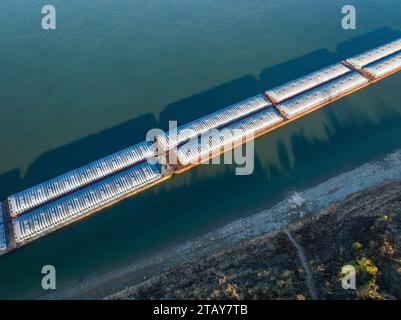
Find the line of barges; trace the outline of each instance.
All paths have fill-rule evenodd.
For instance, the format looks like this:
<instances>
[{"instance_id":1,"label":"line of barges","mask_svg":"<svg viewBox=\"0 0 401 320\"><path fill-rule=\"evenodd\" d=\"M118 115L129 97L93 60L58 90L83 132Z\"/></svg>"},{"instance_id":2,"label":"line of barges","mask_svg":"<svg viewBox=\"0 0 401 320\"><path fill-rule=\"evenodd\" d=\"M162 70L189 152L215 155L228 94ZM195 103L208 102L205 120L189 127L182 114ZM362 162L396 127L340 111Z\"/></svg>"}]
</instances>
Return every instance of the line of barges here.
<instances>
[{"instance_id":1,"label":"line of barges","mask_svg":"<svg viewBox=\"0 0 401 320\"><path fill-rule=\"evenodd\" d=\"M154 141L145 141L8 197L5 201L0 203L0 255L7 253L68 225L72 224L139 192L145 190L220 154L276 129L401 70L401 38L392 42L327 67L210 114L179 127L173 132L166 132L156 137ZM169 165L164 154L176 156L177 164ZM209 139L198 141L197 137L205 133L210 135Z\"/></svg>"}]
</instances>

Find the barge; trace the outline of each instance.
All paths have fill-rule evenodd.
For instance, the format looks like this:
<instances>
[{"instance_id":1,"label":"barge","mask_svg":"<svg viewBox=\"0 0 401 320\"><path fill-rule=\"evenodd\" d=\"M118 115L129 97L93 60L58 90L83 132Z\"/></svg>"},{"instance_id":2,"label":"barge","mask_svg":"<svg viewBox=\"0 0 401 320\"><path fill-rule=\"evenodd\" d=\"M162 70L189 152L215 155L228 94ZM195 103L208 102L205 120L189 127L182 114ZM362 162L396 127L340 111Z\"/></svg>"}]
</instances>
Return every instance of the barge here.
<instances>
[{"instance_id":1,"label":"barge","mask_svg":"<svg viewBox=\"0 0 401 320\"><path fill-rule=\"evenodd\" d=\"M181 173L249 141L283 126L401 70L401 38L390 43L332 65L282 85L193 121L156 137L154 141L145 141L52 179L10 196L5 201L0 203L0 255L14 250L48 234L86 218L97 212L169 179L175 174ZM169 158L177 158L177 163L169 164Z\"/></svg>"}]
</instances>

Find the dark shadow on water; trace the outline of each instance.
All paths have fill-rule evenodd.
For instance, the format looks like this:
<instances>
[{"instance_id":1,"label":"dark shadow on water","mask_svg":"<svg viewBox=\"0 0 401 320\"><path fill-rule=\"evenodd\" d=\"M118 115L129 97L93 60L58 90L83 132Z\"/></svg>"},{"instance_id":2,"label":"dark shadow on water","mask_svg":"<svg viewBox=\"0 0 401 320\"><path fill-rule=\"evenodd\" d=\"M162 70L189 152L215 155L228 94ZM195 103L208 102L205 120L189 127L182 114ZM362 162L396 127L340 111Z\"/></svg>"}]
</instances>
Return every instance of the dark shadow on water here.
<instances>
[{"instance_id":1,"label":"dark shadow on water","mask_svg":"<svg viewBox=\"0 0 401 320\"><path fill-rule=\"evenodd\" d=\"M261 92L261 87L259 81L252 75L245 76L217 87L213 88L201 93L179 101L166 106L160 115L160 124L163 129L167 128L168 121L173 120L177 120L179 125L198 118L215 111L223 107L257 94Z\"/></svg>"},{"instance_id":2,"label":"dark shadow on water","mask_svg":"<svg viewBox=\"0 0 401 320\"><path fill-rule=\"evenodd\" d=\"M401 32L398 30L392 29L388 27L384 27L377 30L341 43L337 46L337 50L342 59L348 58L366 51L397 39L401 37Z\"/></svg>"},{"instance_id":3,"label":"dark shadow on water","mask_svg":"<svg viewBox=\"0 0 401 320\"><path fill-rule=\"evenodd\" d=\"M25 176L20 180L18 170L13 170L0 176L0 198L3 199L8 195L75 168L143 140L146 133L150 128L158 128L167 129L169 120L177 120L181 124L217 110L225 106L239 101L273 87L292 80L296 78L339 61L339 55L326 49L320 49L292 60L268 68L262 71L259 79L251 75L248 75L171 104L167 105L161 113L158 123L152 114L147 114L131 120L112 128L108 129L45 153L33 162L29 167ZM400 31L385 27L337 45L340 56L349 56L392 40L401 36Z\"/></svg>"},{"instance_id":4,"label":"dark shadow on water","mask_svg":"<svg viewBox=\"0 0 401 320\"><path fill-rule=\"evenodd\" d=\"M0 175L0 199L4 200L7 196L21 189L20 169L15 169Z\"/></svg>"},{"instance_id":5,"label":"dark shadow on water","mask_svg":"<svg viewBox=\"0 0 401 320\"><path fill-rule=\"evenodd\" d=\"M161 113L159 123L152 114L147 114L96 134L87 137L43 154L30 165L24 178L20 179L16 171L0 175L0 186L7 186L0 189L0 198L4 200L7 196L87 163L95 160L138 142L144 140L147 130L154 128L168 129L168 120L177 120L179 125L217 110L223 107L257 94L291 79L291 71L294 78L325 66L338 60L338 56L325 49L321 49L279 65L266 69L262 72L259 80L252 75L248 75L171 104L167 105Z\"/></svg>"},{"instance_id":6,"label":"dark shadow on water","mask_svg":"<svg viewBox=\"0 0 401 320\"><path fill-rule=\"evenodd\" d=\"M100 158L120 150L133 144L133 141L139 141L143 140L143 134L150 128L156 127L157 123L153 114L147 114L131 120L112 128L104 130L100 132L43 154L30 165L23 179L20 178L20 174L18 170L14 170L5 174L0 176L0 186L7 186L0 189L0 198L3 199L8 195L24 189L41 182L86 164Z\"/></svg>"},{"instance_id":7,"label":"dark shadow on water","mask_svg":"<svg viewBox=\"0 0 401 320\"><path fill-rule=\"evenodd\" d=\"M58 286L62 289L63 285L102 268L110 270L110 265L123 263L127 259L143 254L169 243L184 239L241 216L255 212L275 202L289 190L318 182L325 176L330 176L373 155L379 156L401 146L400 117L378 96L378 102L389 112L378 124L367 124L357 127L340 123L334 112L335 108L353 108L346 99L313 114L308 117L319 117L319 113L325 112L330 119L331 129L326 128L328 141L309 141L302 129L290 137L295 163L291 164L290 157L283 142L279 139L276 146L281 166L267 165L265 159L255 158L255 172L249 176L235 176L231 166L224 166L221 174L205 177L205 168L196 168L176 177L171 181L131 198L104 212L47 237L1 259L0 274L14 274L16 279L7 284L0 282L0 298L18 296L23 292L32 291L37 292L40 288L31 285L31 280L44 263L55 261L59 269ZM248 75L167 106L161 114L159 123L150 113L43 154L31 164L22 180L17 169L0 176L1 200L8 195L143 140L148 129L157 127L166 128L168 120L188 121L255 94L337 61L340 56L325 49L321 49L298 58L263 70L259 81L255 76ZM258 139L258 144L268 144L274 136L282 134L286 127ZM385 28L378 31L387 39L398 31ZM340 54L352 47L346 43L338 46ZM352 42L357 43L370 37L366 35ZM27 260L31 266L28 271L24 265ZM306 119L299 119L296 124L301 124ZM248 207L252 207L253 212L248 212Z\"/></svg>"},{"instance_id":8,"label":"dark shadow on water","mask_svg":"<svg viewBox=\"0 0 401 320\"><path fill-rule=\"evenodd\" d=\"M265 91L266 89L274 87L319 69L336 62L339 60L338 55L325 49L320 49L303 56L297 58L274 66L266 69L261 72L259 79L251 75L248 75L198 94L169 105L161 112L160 119L161 128L165 129L169 120L177 120L179 125L194 119L195 119L224 107Z\"/></svg>"},{"instance_id":9,"label":"dark shadow on water","mask_svg":"<svg viewBox=\"0 0 401 320\"><path fill-rule=\"evenodd\" d=\"M339 61L339 57L337 54L325 49L320 49L303 56L294 59L271 67L262 71L260 77L261 83L263 87L262 91L285 83L330 65Z\"/></svg>"}]
</instances>

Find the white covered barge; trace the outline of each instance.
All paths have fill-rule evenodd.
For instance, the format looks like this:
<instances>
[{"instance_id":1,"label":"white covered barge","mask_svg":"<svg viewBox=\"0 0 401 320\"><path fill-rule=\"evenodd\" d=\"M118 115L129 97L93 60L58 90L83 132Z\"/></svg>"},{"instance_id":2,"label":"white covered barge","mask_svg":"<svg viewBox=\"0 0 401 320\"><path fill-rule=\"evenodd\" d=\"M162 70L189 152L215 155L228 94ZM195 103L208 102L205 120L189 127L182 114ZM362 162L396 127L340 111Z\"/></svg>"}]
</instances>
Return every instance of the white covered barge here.
<instances>
[{"instance_id":1,"label":"white covered barge","mask_svg":"<svg viewBox=\"0 0 401 320\"><path fill-rule=\"evenodd\" d=\"M152 144L145 141L108 156L79 168L18 193L10 196L7 200L8 204L8 208L11 216L15 217L23 213L62 196L79 189L104 178L110 175L152 158L156 155Z\"/></svg>"},{"instance_id":2,"label":"white covered barge","mask_svg":"<svg viewBox=\"0 0 401 320\"><path fill-rule=\"evenodd\" d=\"M152 165L148 163L144 163L124 171L53 202L52 202L18 217L12 220L13 229L13 235L17 246L21 246L20 245L58 229L66 224L79 220L103 208L110 205L160 182L168 177L162 173L162 169L159 164Z\"/></svg>"},{"instance_id":3,"label":"white covered barge","mask_svg":"<svg viewBox=\"0 0 401 320\"><path fill-rule=\"evenodd\" d=\"M337 63L333 65L312 73L306 76L297 79L290 82L277 87L266 91L265 94L269 99L275 103L279 103L319 86L334 79L344 75L351 72L352 70L340 63Z\"/></svg>"},{"instance_id":4,"label":"white covered barge","mask_svg":"<svg viewBox=\"0 0 401 320\"><path fill-rule=\"evenodd\" d=\"M210 135L203 137L204 141L193 140L181 146L178 150L178 159L180 166L186 169L190 166L196 165L203 161L210 159L214 156L231 149L246 142L249 137L253 138L261 132L265 133L265 130L272 129L285 120L274 108L269 108L226 127L221 130L214 130Z\"/></svg>"},{"instance_id":5,"label":"white covered barge","mask_svg":"<svg viewBox=\"0 0 401 320\"><path fill-rule=\"evenodd\" d=\"M364 68L362 69L364 70L373 76L373 82L376 82L382 79L391 75L392 74L401 70L401 53L397 53L379 61L368 65Z\"/></svg>"},{"instance_id":6,"label":"white covered barge","mask_svg":"<svg viewBox=\"0 0 401 320\"><path fill-rule=\"evenodd\" d=\"M9 252L34 240L87 217L126 198L168 179L174 174L180 173L220 154L259 136L276 129L401 70L401 38L390 43L335 64L265 92L210 114L181 126L174 132L167 132L157 137L154 142L143 142L133 146L11 196L4 202L0 203L0 255ZM175 152L179 162L173 166L161 164L163 157L160 152ZM208 138L204 139L205 133Z\"/></svg>"},{"instance_id":7,"label":"white covered barge","mask_svg":"<svg viewBox=\"0 0 401 320\"><path fill-rule=\"evenodd\" d=\"M288 118L291 119L301 114L312 111L323 106L323 105L333 101L363 87L368 84L369 80L357 72L351 72L351 73L324 84L314 89L281 103L276 106L281 112L285 113Z\"/></svg>"},{"instance_id":8,"label":"white covered barge","mask_svg":"<svg viewBox=\"0 0 401 320\"><path fill-rule=\"evenodd\" d=\"M273 105L261 94L255 96L207 115L199 119L194 120L184 125L179 127L175 130L167 132L157 137L156 138L157 143L164 150L169 150L203 133L215 128L220 128L239 120L254 113L269 107Z\"/></svg>"},{"instance_id":9,"label":"white covered barge","mask_svg":"<svg viewBox=\"0 0 401 320\"><path fill-rule=\"evenodd\" d=\"M352 65L358 68L362 68L374 62L378 61L395 53L401 50L401 38L396 40L382 46L373 49L355 56L346 60L348 62Z\"/></svg>"}]
</instances>

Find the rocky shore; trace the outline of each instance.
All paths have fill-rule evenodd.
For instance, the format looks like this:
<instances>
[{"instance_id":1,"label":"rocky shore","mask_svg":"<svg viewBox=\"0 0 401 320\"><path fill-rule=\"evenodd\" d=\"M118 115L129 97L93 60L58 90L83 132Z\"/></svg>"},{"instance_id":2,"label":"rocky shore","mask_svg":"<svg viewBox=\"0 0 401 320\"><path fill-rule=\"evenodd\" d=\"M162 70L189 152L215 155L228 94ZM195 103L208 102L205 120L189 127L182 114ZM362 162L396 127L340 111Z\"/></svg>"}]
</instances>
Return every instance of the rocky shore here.
<instances>
[{"instance_id":1,"label":"rocky shore","mask_svg":"<svg viewBox=\"0 0 401 320\"><path fill-rule=\"evenodd\" d=\"M400 251L401 171L401 149L382 159L367 163L350 171L338 175L321 184L303 191L293 193L274 206L254 215L238 220L205 235L133 262L104 274L96 274L78 284L73 284L69 289L41 298L138 299L168 299L205 298L209 299L276 298L302 299L319 298L400 298ZM359 269L358 290L343 290L339 282L342 265L349 263Z\"/></svg>"},{"instance_id":2,"label":"rocky shore","mask_svg":"<svg viewBox=\"0 0 401 320\"><path fill-rule=\"evenodd\" d=\"M354 194L321 210L318 214L289 225L285 229L277 231L245 241L209 257L199 258L130 288L121 291L109 297L113 299L343 299L401 299L401 182L392 182L371 188ZM344 290L341 284L342 275L341 271L344 266L353 266L356 271L356 290Z\"/></svg>"}]
</instances>

